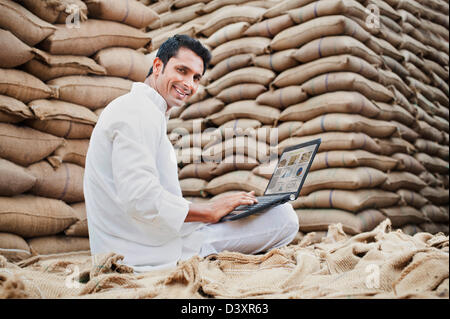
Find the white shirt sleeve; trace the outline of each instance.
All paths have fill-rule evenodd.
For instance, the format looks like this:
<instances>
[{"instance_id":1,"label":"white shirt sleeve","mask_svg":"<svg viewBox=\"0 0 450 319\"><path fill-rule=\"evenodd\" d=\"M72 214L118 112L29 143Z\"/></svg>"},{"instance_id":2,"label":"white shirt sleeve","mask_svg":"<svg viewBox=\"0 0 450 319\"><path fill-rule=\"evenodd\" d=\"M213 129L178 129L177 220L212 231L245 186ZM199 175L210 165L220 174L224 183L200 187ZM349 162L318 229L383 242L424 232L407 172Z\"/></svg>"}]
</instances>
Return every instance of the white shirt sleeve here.
<instances>
[{"instance_id":1,"label":"white shirt sleeve","mask_svg":"<svg viewBox=\"0 0 450 319\"><path fill-rule=\"evenodd\" d=\"M111 125L112 153L112 166L114 183L120 201L126 213L144 223L152 225L168 238L177 236L189 211L189 202L182 197L173 194L162 187L159 180L159 174L155 160L161 141L163 128L159 118L151 119L152 126L147 123L144 127L139 117L132 115L126 115L126 119L119 121Z\"/></svg>"}]
</instances>

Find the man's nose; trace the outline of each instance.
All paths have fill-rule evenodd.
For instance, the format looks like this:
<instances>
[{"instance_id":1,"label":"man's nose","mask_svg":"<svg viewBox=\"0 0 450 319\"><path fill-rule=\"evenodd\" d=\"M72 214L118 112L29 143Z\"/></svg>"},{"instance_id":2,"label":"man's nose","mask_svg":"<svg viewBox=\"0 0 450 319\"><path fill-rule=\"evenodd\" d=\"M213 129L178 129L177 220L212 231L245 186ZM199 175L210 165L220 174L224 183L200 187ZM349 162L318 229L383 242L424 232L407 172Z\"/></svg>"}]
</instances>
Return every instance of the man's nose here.
<instances>
[{"instance_id":1,"label":"man's nose","mask_svg":"<svg viewBox=\"0 0 450 319\"><path fill-rule=\"evenodd\" d=\"M186 87L191 91L192 91L193 93L196 88L196 84L193 78L194 77L185 77L183 82Z\"/></svg>"}]
</instances>

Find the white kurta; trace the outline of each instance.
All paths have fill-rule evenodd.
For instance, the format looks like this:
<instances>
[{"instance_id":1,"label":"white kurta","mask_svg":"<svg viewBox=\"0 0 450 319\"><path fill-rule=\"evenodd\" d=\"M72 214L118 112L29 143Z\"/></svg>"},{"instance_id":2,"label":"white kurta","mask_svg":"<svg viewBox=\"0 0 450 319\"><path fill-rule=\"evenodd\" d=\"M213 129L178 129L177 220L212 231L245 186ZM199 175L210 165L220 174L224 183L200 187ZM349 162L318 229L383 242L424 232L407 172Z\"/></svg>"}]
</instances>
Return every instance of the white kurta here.
<instances>
[{"instance_id":1,"label":"white kurta","mask_svg":"<svg viewBox=\"0 0 450 319\"><path fill-rule=\"evenodd\" d=\"M131 91L111 102L101 114L92 134L86 160L84 179L84 191L89 229L90 246L92 254L115 252L124 256L124 263L131 266L138 272L176 265L177 261L189 258L199 252L203 239L202 232L194 232L205 223L184 223L189 209L189 202L183 198L178 178L177 161L173 147L166 134L168 116L166 115L167 103L154 89L143 83L133 83Z\"/></svg>"}]
</instances>

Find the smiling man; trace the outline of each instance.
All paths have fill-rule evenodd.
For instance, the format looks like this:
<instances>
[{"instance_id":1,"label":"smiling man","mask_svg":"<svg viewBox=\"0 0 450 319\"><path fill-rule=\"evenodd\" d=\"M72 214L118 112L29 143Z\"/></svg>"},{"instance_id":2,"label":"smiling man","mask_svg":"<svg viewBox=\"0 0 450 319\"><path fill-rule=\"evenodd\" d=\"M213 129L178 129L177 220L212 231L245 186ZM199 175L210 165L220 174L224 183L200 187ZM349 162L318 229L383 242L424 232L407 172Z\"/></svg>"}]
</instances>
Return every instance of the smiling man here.
<instances>
[{"instance_id":1,"label":"smiling man","mask_svg":"<svg viewBox=\"0 0 450 319\"><path fill-rule=\"evenodd\" d=\"M176 35L162 44L144 83L134 83L130 92L112 101L101 114L92 134L86 160L84 179L84 191L89 230L91 254L115 252L124 256L123 262L139 272L176 265L178 261L187 259L195 255L204 256L226 250L252 254L287 244L293 239L298 230L297 216L289 203L275 207L260 216L233 221L218 223L221 218L239 206L257 202L254 192L241 192L208 203L192 203L183 198L178 178L176 155L166 133L170 108L182 106L197 90L201 79L211 58L209 51L198 41L187 36Z\"/></svg>"}]
</instances>

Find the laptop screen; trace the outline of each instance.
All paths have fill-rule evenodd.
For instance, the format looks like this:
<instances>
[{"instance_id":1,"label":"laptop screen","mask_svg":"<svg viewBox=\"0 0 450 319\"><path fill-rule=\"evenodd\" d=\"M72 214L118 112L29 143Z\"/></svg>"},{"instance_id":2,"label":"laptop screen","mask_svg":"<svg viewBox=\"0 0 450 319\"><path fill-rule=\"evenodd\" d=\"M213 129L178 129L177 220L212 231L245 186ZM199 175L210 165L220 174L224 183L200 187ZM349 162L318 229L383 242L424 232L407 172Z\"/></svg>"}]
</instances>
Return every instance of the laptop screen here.
<instances>
[{"instance_id":1,"label":"laptop screen","mask_svg":"<svg viewBox=\"0 0 450 319\"><path fill-rule=\"evenodd\" d=\"M286 193L296 193L303 181L306 175L305 173L309 164L312 159L316 144L308 145L308 146L284 152L280 159L265 193L265 195L270 195Z\"/></svg>"}]
</instances>

